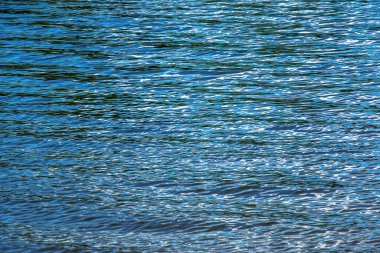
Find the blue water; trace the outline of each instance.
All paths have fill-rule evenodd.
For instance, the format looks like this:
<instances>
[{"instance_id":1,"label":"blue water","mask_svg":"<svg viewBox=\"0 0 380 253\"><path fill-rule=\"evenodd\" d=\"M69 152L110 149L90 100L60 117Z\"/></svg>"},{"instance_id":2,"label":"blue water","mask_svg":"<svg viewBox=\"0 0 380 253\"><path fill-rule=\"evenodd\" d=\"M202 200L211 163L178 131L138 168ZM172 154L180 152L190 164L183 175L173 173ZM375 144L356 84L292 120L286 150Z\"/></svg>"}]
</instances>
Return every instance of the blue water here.
<instances>
[{"instance_id":1,"label":"blue water","mask_svg":"<svg viewBox=\"0 0 380 253\"><path fill-rule=\"evenodd\" d=\"M229 1L215 0L146 1L112 0L19 1L1 0L0 8L0 252L380 252L380 165L379 161L380 5L379 0L315 1L298 0L280 1L250 0Z\"/></svg>"}]
</instances>

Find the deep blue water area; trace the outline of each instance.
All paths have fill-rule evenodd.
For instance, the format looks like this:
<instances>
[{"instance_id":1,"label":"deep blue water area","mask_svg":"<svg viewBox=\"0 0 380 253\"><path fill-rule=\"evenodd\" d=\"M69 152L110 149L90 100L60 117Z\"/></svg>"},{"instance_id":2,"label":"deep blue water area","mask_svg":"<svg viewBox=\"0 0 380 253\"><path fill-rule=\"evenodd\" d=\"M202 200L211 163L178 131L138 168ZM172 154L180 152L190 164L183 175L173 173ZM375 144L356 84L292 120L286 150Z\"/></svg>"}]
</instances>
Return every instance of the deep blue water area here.
<instances>
[{"instance_id":1,"label":"deep blue water area","mask_svg":"<svg viewBox=\"0 0 380 253\"><path fill-rule=\"evenodd\" d=\"M141 0L137 1L123 0L0 0L0 252L308 252L380 252L380 165L379 158L380 10L380 0L317 1L313 0Z\"/></svg>"}]
</instances>

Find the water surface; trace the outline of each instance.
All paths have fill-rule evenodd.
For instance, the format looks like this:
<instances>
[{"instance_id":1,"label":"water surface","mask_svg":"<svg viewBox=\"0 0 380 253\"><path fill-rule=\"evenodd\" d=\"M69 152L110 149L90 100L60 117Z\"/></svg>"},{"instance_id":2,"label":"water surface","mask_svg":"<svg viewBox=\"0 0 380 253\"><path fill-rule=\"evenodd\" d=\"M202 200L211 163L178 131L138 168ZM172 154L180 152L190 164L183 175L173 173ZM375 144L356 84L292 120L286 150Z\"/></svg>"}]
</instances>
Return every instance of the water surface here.
<instances>
[{"instance_id":1,"label":"water surface","mask_svg":"<svg viewBox=\"0 0 380 253\"><path fill-rule=\"evenodd\" d=\"M377 252L380 248L379 93L380 74L380 5L378 0L318 1L295 0L283 1L241 1L202 0L160 1L94 0L14 1L2 0L0 4L0 235L0 252L336 252Z\"/></svg>"}]
</instances>

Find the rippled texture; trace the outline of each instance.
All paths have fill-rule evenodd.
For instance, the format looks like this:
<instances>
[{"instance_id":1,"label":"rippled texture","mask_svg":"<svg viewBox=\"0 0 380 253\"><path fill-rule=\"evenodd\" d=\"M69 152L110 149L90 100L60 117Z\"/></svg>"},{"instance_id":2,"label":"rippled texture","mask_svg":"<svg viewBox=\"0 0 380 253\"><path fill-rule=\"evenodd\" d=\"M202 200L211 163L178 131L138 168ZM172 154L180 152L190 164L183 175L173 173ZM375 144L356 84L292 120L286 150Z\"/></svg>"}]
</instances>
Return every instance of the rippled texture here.
<instances>
[{"instance_id":1,"label":"rippled texture","mask_svg":"<svg viewBox=\"0 0 380 253\"><path fill-rule=\"evenodd\" d=\"M165 0L137 1L89 0L13 1L1 0L0 5L0 165L0 252L305 252L377 252L380 248L380 197L379 142L380 4L378 0L319 1L305 0L273 1Z\"/></svg>"}]
</instances>

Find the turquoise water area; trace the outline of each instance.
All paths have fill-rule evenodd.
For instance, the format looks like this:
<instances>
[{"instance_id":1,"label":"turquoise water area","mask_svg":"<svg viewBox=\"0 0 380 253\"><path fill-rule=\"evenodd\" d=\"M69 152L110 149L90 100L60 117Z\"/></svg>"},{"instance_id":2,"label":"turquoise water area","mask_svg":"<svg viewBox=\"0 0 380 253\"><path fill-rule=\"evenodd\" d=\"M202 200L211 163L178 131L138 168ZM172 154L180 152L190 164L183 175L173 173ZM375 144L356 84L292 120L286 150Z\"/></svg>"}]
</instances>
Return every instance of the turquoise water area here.
<instances>
[{"instance_id":1,"label":"turquoise water area","mask_svg":"<svg viewBox=\"0 0 380 253\"><path fill-rule=\"evenodd\" d=\"M0 252L316 252L380 252L379 94L380 74L380 0L315 1L311 0L268 1L264 0L142 0L138 1L122 0L37 0L21 1L1 0L0 8Z\"/></svg>"}]
</instances>

